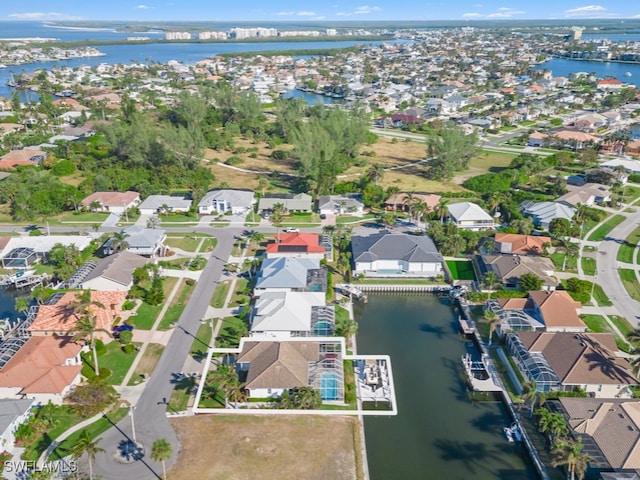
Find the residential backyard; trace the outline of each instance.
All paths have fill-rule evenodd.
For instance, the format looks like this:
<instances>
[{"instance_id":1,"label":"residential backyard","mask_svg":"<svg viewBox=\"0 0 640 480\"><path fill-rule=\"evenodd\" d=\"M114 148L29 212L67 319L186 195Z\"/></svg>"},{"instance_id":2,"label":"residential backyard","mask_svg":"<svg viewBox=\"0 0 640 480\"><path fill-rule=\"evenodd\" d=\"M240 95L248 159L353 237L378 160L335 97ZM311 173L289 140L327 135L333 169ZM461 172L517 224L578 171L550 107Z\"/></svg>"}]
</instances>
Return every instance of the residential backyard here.
<instances>
[{"instance_id":1,"label":"residential backyard","mask_svg":"<svg viewBox=\"0 0 640 480\"><path fill-rule=\"evenodd\" d=\"M138 352L135 350L131 353L125 353L122 348L122 344L114 340L105 345L106 349L106 353L98 356L98 362L100 369L105 368L109 369L111 373L107 380L111 384L117 385L121 383L136 357ZM133 343L136 347L140 347L141 343ZM93 364L89 365L84 366L93 368ZM94 358L90 355L84 358Z\"/></svg>"},{"instance_id":2,"label":"residential backyard","mask_svg":"<svg viewBox=\"0 0 640 480\"><path fill-rule=\"evenodd\" d=\"M162 307L162 305L150 305L142 301L136 311L136 315L131 316L131 321L136 328L146 330L150 330L153 326ZM163 282L163 288L165 295L166 299L173 289L179 279L175 277L166 277Z\"/></svg>"},{"instance_id":3,"label":"residential backyard","mask_svg":"<svg viewBox=\"0 0 640 480\"><path fill-rule=\"evenodd\" d=\"M475 274L473 268L471 261L463 260L445 260L446 264L452 276L453 280L476 280Z\"/></svg>"}]
</instances>

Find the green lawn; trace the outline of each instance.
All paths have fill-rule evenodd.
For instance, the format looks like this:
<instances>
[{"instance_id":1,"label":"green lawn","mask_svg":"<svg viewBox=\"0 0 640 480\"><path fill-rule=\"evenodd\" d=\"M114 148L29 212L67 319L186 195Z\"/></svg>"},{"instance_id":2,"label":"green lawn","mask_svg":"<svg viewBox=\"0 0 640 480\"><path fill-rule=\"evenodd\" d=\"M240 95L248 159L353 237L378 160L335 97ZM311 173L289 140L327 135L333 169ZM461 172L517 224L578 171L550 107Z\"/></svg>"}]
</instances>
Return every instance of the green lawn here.
<instances>
[{"instance_id":1,"label":"green lawn","mask_svg":"<svg viewBox=\"0 0 640 480\"><path fill-rule=\"evenodd\" d=\"M476 280L475 274L473 268L471 261L463 260L446 260L446 264L454 280Z\"/></svg>"},{"instance_id":2,"label":"green lawn","mask_svg":"<svg viewBox=\"0 0 640 480\"><path fill-rule=\"evenodd\" d=\"M588 233L600 223L601 222L589 219L582 225L581 232L581 239L585 239Z\"/></svg>"},{"instance_id":3,"label":"green lawn","mask_svg":"<svg viewBox=\"0 0 640 480\"><path fill-rule=\"evenodd\" d=\"M200 244L201 238L196 236L190 235L186 235L182 236L166 236L165 244L171 247L178 248L188 252L196 252L199 244Z\"/></svg>"},{"instance_id":4,"label":"green lawn","mask_svg":"<svg viewBox=\"0 0 640 480\"><path fill-rule=\"evenodd\" d=\"M556 252L549 256L554 264L558 271L573 272L577 272L577 256L568 256L562 252ZM566 262L564 261L566 257ZM563 266L565 267L563 271Z\"/></svg>"},{"instance_id":5,"label":"green lawn","mask_svg":"<svg viewBox=\"0 0 640 480\"><path fill-rule=\"evenodd\" d=\"M610 330L609 326L604 316L593 314L583 314L579 316L585 323L588 327L590 331L595 332L609 332Z\"/></svg>"},{"instance_id":6,"label":"green lawn","mask_svg":"<svg viewBox=\"0 0 640 480\"><path fill-rule=\"evenodd\" d=\"M196 336L191 346L190 355L195 358L201 358L206 356L208 348L211 344L213 330L209 321L200 324Z\"/></svg>"},{"instance_id":7,"label":"green lawn","mask_svg":"<svg viewBox=\"0 0 640 480\"><path fill-rule=\"evenodd\" d=\"M224 308L224 303L228 294L229 289L231 285L231 281L223 281L217 286L213 293L210 303L211 306L215 308Z\"/></svg>"},{"instance_id":8,"label":"green lawn","mask_svg":"<svg viewBox=\"0 0 640 480\"><path fill-rule=\"evenodd\" d=\"M161 225L165 224L180 223L198 223L199 219L194 216L190 216L182 214L172 214L167 216L163 215L159 217Z\"/></svg>"},{"instance_id":9,"label":"green lawn","mask_svg":"<svg viewBox=\"0 0 640 480\"><path fill-rule=\"evenodd\" d=\"M101 224L107 219L110 214L108 213L80 212L68 212L57 218L56 220L62 223L92 223Z\"/></svg>"},{"instance_id":10,"label":"green lawn","mask_svg":"<svg viewBox=\"0 0 640 480\"><path fill-rule=\"evenodd\" d=\"M634 254L637 246L640 242L640 227L637 228L626 238L624 243L622 243L618 251L617 260L624 263L634 263Z\"/></svg>"},{"instance_id":11,"label":"green lawn","mask_svg":"<svg viewBox=\"0 0 640 480\"><path fill-rule=\"evenodd\" d=\"M158 315L163 305L152 306L148 304L143 302L136 310L137 314L131 317L134 326L139 329L146 330L150 330L153 326Z\"/></svg>"},{"instance_id":12,"label":"green lawn","mask_svg":"<svg viewBox=\"0 0 640 480\"><path fill-rule=\"evenodd\" d=\"M217 244L217 238L213 237L209 238L205 238L200 247L198 251L198 252L207 253L213 251Z\"/></svg>"},{"instance_id":13,"label":"green lawn","mask_svg":"<svg viewBox=\"0 0 640 480\"><path fill-rule=\"evenodd\" d=\"M109 413L85 428L90 434L92 438L96 438L116 424L126 416L129 410L128 408L120 408L114 412ZM80 437L82 430L79 430L71 435L60 443L52 453L49 458L50 461L60 460L69 455L73 447L77 442Z\"/></svg>"},{"instance_id":14,"label":"green lawn","mask_svg":"<svg viewBox=\"0 0 640 480\"><path fill-rule=\"evenodd\" d=\"M620 277L625 288L630 296L636 301L640 301L640 284L638 281L635 271L630 269L618 269Z\"/></svg>"},{"instance_id":15,"label":"green lawn","mask_svg":"<svg viewBox=\"0 0 640 480\"><path fill-rule=\"evenodd\" d=\"M108 352L98 357L99 368L108 368L112 372L110 377L108 378L108 382L115 385L119 385L121 383L136 357L137 350L130 354L123 353L122 346L118 341L112 341L105 345ZM136 347L142 344L135 343Z\"/></svg>"},{"instance_id":16,"label":"green lawn","mask_svg":"<svg viewBox=\"0 0 640 480\"><path fill-rule=\"evenodd\" d=\"M142 375L148 375L152 374L164 350L164 346L156 343L149 343L142 357L138 363L128 385L131 386L137 385L143 381Z\"/></svg>"},{"instance_id":17,"label":"green lawn","mask_svg":"<svg viewBox=\"0 0 640 480\"><path fill-rule=\"evenodd\" d=\"M604 292L602 288L599 284L596 284L593 290L593 296L596 302L601 306L612 306L613 304Z\"/></svg>"},{"instance_id":18,"label":"green lawn","mask_svg":"<svg viewBox=\"0 0 640 480\"><path fill-rule=\"evenodd\" d=\"M245 278L238 278L236 282L235 289L229 304L229 307L239 305L243 303L248 300L248 296L244 292L249 282L249 280Z\"/></svg>"},{"instance_id":19,"label":"green lawn","mask_svg":"<svg viewBox=\"0 0 640 480\"><path fill-rule=\"evenodd\" d=\"M236 317L225 317L222 324L218 335L215 340L215 345L218 347L234 347L238 345L241 336L247 334L247 326L244 321Z\"/></svg>"},{"instance_id":20,"label":"green lawn","mask_svg":"<svg viewBox=\"0 0 640 480\"><path fill-rule=\"evenodd\" d=\"M25 460L37 460L54 439L73 426L83 420L70 406L62 406L56 409L56 414L54 418L54 426L48 431L46 435L43 435L32 444L26 448L21 458Z\"/></svg>"},{"instance_id":21,"label":"green lawn","mask_svg":"<svg viewBox=\"0 0 640 480\"><path fill-rule=\"evenodd\" d=\"M640 197L640 188L632 186L625 186L624 188L622 201L625 203L630 203L632 202L639 197Z\"/></svg>"},{"instance_id":22,"label":"green lawn","mask_svg":"<svg viewBox=\"0 0 640 480\"><path fill-rule=\"evenodd\" d=\"M194 395L197 389L197 378L189 376L176 382L167 407L167 411L173 413L185 411L187 410L189 398Z\"/></svg>"},{"instance_id":23,"label":"green lawn","mask_svg":"<svg viewBox=\"0 0 640 480\"><path fill-rule=\"evenodd\" d=\"M336 224L355 224L367 222L376 219L377 215L368 213L361 217L349 216L343 215L345 216L336 216Z\"/></svg>"},{"instance_id":24,"label":"green lawn","mask_svg":"<svg viewBox=\"0 0 640 480\"><path fill-rule=\"evenodd\" d=\"M581 260L582 268L585 275L591 275L591 276L595 275L596 269L596 263L595 259L588 257L582 257Z\"/></svg>"},{"instance_id":25,"label":"green lawn","mask_svg":"<svg viewBox=\"0 0 640 480\"><path fill-rule=\"evenodd\" d=\"M245 221L245 226L257 226L260 224L261 220L262 217L258 214L253 212L251 212L246 216Z\"/></svg>"},{"instance_id":26,"label":"green lawn","mask_svg":"<svg viewBox=\"0 0 640 480\"><path fill-rule=\"evenodd\" d=\"M176 295L172 301L158 327L159 330L166 330L177 323L181 314L190 298L191 294L195 288L195 284L189 286L184 278Z\"/></svg>"},{"instance_id":27,"label":"green lawn","mask_svg":"<svg viewBox=\"0 0 640 480\"><path fill-rule=\"evenodd\" d=\"M630 324L626 318L618 316L612 315L608 317L617 327L620 331L625 337L634 330L634 327Z\"/></svg>"},{"instance_id":28,"label":"green lawn","mask_svg":"<svg viewBox=\"0 0 640 480\"><path fill-rule=\"evenodd\" d=\"M589 236L588 240L593 241L601 241L617 226L624 221L626 217L619 215L615 215L609 219L599 227Z\"/></svg>"}]
</instances>

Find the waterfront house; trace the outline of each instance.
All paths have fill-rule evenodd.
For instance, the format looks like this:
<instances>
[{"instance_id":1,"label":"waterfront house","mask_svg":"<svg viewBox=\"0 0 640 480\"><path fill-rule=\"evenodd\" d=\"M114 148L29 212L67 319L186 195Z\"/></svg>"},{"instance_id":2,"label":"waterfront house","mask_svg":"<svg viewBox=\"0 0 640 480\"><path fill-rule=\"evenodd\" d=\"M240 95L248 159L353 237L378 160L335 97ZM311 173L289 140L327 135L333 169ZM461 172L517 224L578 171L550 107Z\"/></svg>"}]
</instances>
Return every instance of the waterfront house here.
<instances>
[{"instance_id":1,"label":"waterfront house","mask_svg":"<svg viewBox=\"0 0 640 480\"><path fill-rule=\"evenodd\" d=\"M264 291L326 291L327 285L327 271L320 266L320 260L316 258L294 257L272 257L263 260L260 271L257 275L254 291L257 294Z\"/></svg>"},{"instance_id":2,"label":"waterfront house","mask_svg":"<svg viewBox=\"0 0 640 480\"><path fill-rule=\"evenodd\" d=\"M266 291L259 294L252 309L250 333L252 337L257 336L280 338L312 336L329 336L333 334L335 323L335 313L333 305L326 305L326 295L322 292L276 291Z\"/></svg>"},{"instance_id":3,"label":"waterfront house","mask_svg":"<svg viewBox=\"0 0 640 480\"><path fill-rule=\"evenodd\" d=\"M312 212L312 197L305 193L299 193L297 194L266 194L258 201L258 213L271 212L276 204L282 204L287 212Z\"/></svg>"},{"instance_id":4,"label":"waterfront house","mask_svg":"<svg viewBox=\"0 0 640 480\"><path fill-rule=\"evenodd\" d=\"M541 255L544 251L545 244L551 244L551 238L544 236L536 236L506 233L496 232L494 239L494 243L495 251L499 253L519 255Z\"/></svg>"},{"instance_id":5,"label":"waterfront house","mask_svg":"<svg viewBox=\"0 0 640 480\"><path fill-rule=\"evenodd\" d=\"M253 191L246 190L224 189L218 189L207 192L198 204L199 213L204 215L217 214L224 214L229 212L234 215L244 215L251 209L256 202Z\"/></svg>"},{"instance_id":6,"label":"waterfront house","mask_svg":"<svg viewBox=\"0 0 640 480\"><path fill-rule=\"evenodd\" d=\"M133 284L133 273L138 268L142 268L149 262L149 258L125 251L113 254L99 261L95 266L81 282L79 288L85 289L109 291L128 291Z\"/></svg>"},{"instance_id":7,"label":"waterfront house","mask_svg":"<svg viewBox=\"0 0 640 480\"><path fill-rule=\"evenodd\" d=\"M34 399L37 403L45 404L50 401L55 404L62 404L64 398L74 386L80 383L81 379L82 361L79 354L87 348L77 343L71 342L68 336L60 337L54 336L32 336L0 370L0 398L15 399Z\"/></svg>"},{"instance_id":8,"label":"waterfront house","mask_svg":"<svg viewBox=\"0 0 640 480\"><path fill-rule=\"evenodd\" d=\"M395 233L382 232L377 234L366 236L353 236L351 244L352 251L353 275L400 277L404 276L419 277L436 277L443 274L443 259L430 237L426 236L418 236Z\"/></svg>"},{"instance_id":9,"label":"waterfront house","mask_svg":"<svg viewBox=\"0 0 640 480\"><path fill-rule=\"evenodd\" d=\"M534 274L542 280L542 288L546 290L553 290L559 285L558 280L552 276L555 268L551 259L544 257L508 254L499 254L495 255L476 255L473 259L473 264L477 278L485 278L488 272L493 272L496 276L497 281L501 284L502 288L510 290L519 288L520 278L526 274Z\"/></svg>"},{"instance_id":10,"label":"waterfront house","mask_svg":"<svg viewBox=\"0 0 640 480\"><path fill-rule=\"evenodd\" d=\"M324 195L319 197L318 202L318 210L320 214L331 215L342 215L347 214L357 216L362 216L364 213L364 205L362 202L362 195L358 193L347 193L349 194L337 195Z\"/></svg>"},{"instance_id":11,"label":"waterfront house","mask_svg":"<svg viewBox=\"0 0 640 480\"><path fill-rule=\"evenodd\" d=\"M289 257L300 257L321 259L324 258L331 259L333 245L331 236L297 232L292 233L284 233L276 234L274 241L267 245L265 254L266 258Z\"/></svg>"},{"instance_id":12,"label":"waterfront house","mask_svg":"<svg viewBox=\"0 0 640 480\"><path fill-rule=\"evenodd\" d=\"M170 195L149 195L138 207L141 215L151 215L161 213L182 213L190 211L192 200L186 196Z\"/></svg>"},{"instance_id":13,"label":"waterfront house","mask_svg":"<svg viewBox=\"0 0 640 480\"><path fill-rule=\"evenodd\" d=\"M74 305L78 302L81 292L73 291L56 294L38 307L37 313L32 323L27 329L32 336L49 336L53 335L66 336L72 336L74 328L84 313L74 313ZM96 303L88 308L91 316L95 318L96 329L110 331L117 318L122 318L123 314L122 307L127 295L127 291L91 291L91 301ZM99 332L95 336L109 342L111 337L107 334Z\"/></svg>"},{"instance_id":14,"label":"waterfront house","mask_svg":"<svg viewBox=\"0 0 640 480\"><path fill-rule=\"evenodd\" d=\"M625 84L615 78L606 78L608 79L597 80L596 85L597 89L603 91L617 91L623 88Z\"/></svg>"},{"instance_id":15,"label":"waterfront house","mask_svg":"<svg viewBox=\"0 0 640 480\"><path fill-rule=\"evenodd\" d=\"M448 213L447 220L455 224L460 229L474 231L492 230L494 227L494 218L476 204L471 202L461 202L447 205Z\"/></svg>"},{"instance_id":16,"label":"waterfront house","mask_svg":"<svg viewBox=\"0 0 640 480\"><path fill-rule=\"evenodd\" d=\"M299 340L295 339L275 341L268 340L258 341L246 341L241 344L242 349L237 358L236 367L241 379L245 379L245 388L250 398L263 399L279 398L285 391L302 387L310 387L320 390L322 401L344 401L344 376L341 341L326 338L318 341L311 339Z\"/></svg>"},{"instance_id":17,"label":"waterfront house","mask_svg":"<svg viewBox=\"0 0 640 480\"><path fill-rule=\"evenodd\" d=\"M552 220L556 218L563 218L571 221L576 212L575 208L568 204L561 202L550 202L548 201L535 203L531 201L525 201L518 207L523 215L532 219L534 224L537 226L548 230Z\"/></svg>"},{"instance_id":18,"label":"waterfront house","mask_svg":"<svg viewBox=\"0 0 640 480\"><path fill-rule=\"evenodd\" d=\"M80 203L82 207L87 208L93 211L114 213L121 214L130 209L139 205L141 200L138 192L131 191L119 192L106 192L102 191L93 193L83 199Z\"/></svg>"},{"instance_id":19,"label":"waterfront house","mask_svg":"<svg viewBox=\"0 0 640 480\"><path fill-rule=\"evenodd\" d=\"M508 333L506 342L509 353L525 378L536 381L537 389L542 392L559 391L574 391L579 388L595 398L609 398L632 397L631 387L636 387L639 383L631 371L630 363L627 359L616 356L617 347L614 335L610 333L531 332Z\"/></svg>"}]
</instances>

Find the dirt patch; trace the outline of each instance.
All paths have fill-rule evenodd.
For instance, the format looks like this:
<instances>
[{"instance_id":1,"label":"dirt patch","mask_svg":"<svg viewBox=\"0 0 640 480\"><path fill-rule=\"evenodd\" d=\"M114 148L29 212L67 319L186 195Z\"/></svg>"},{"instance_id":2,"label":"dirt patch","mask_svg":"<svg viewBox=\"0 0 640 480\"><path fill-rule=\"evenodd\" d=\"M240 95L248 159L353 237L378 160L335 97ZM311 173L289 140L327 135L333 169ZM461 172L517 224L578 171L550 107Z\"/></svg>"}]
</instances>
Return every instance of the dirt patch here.
<instances>
[{"instance_id":1,"label":"dirt patch","mask_svg":"<svg viewBox=\"0 0 640 480\"><path fill-rule=\"evenodd\" d=\"M313 480L359 480L361 476L359 462L358 420L351 417L307 416L238 416L205 415L182 418L174 418L170 420L183 446L177 460L168 473L168 478L211 480L215 479L236 480L271 480L275 478L295 478Z\"/></svg>"},{"instance_id":2,"label":"dirt patch","mask_svg":"<svg viewBox=\"0 0 640 480\"><path fill-rule=\"evenodd\" d=\"M236 165L241 168L256 171L276 171L284 173L295 173L295 160L291 159L281 160L276 160L270 156L274 150L269 148L265 142L261 142L251 143L251 141L245 138L236 138L234 150L230 151L224 150L216 150L208 149L205 153L204 158L211 160L217 159L223 163L233 156L240 158L244 161ZM292 145L281 145L274 148L280 150L290 150ZM255 159L251 156L255 154ZM257 151L252 150L257 149ZM238 149L238 151L234 153Z\"/></svg>"}]
</instances>

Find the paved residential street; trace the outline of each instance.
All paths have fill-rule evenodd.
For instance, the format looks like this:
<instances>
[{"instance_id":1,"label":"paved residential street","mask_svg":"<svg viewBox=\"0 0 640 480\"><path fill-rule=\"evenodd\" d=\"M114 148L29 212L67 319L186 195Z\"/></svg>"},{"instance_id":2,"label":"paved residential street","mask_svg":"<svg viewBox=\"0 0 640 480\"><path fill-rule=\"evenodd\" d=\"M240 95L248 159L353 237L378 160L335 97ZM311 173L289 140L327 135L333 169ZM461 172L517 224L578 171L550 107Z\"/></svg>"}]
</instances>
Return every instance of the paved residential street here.
<instances>
[{"instance_id":1,"label":"paved residential street","mask_svg":"<svg viewBox=\"0 0 640 480\"><path fill-rule=\"evenodd\" d=\"M224 266L232 250L235 235L239 235L240 229L207 229L207 233L217 236L218 243L210 258L192 295L179 320L178 325L157 366L147 383L141 396L136 405L134 418L137 441L143 444L147 452L141 460L128 464L120 463L113 458L120 443L129 439L132 434L131 419L128 415L115 427L102 434L100 445L106 452L98 455L96 459L95 472L105 480L140 479L148 479L159 478L162 471L161 464L151 461L149 456L151 445L157 439L164 438L171 442L173 449L173 455L170 463L174 460L179 450L178 440L166 417L167 404L172 392L172 373L181 371L192 344L201 320L205 316L212 293L222 275Z\"/></svg>"}]
</instances>

